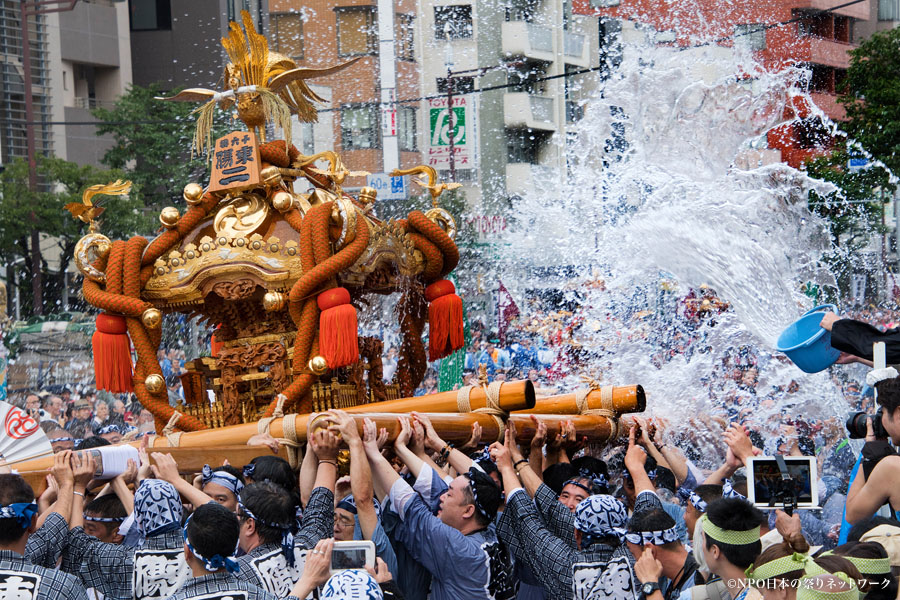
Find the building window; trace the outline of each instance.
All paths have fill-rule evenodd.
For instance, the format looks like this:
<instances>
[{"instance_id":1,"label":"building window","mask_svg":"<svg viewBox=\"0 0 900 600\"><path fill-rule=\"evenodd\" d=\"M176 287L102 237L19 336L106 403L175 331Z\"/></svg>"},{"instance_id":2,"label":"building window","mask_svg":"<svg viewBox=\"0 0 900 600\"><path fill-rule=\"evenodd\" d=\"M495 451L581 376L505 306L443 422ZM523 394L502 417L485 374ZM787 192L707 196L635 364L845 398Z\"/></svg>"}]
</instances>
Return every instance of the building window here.
<instances>
[{"instance_id":1,"label":"building window","mask_svg":"<svg viewBox=\"0 0 900 600\"><path fill-rule=\"evenodd\" d=\"M402 14L398 14L397 19L395 37L396 35L396 43L395 45L398 59L411 61L415 61L414 40L414 15Z\"/></svg>"},{"instance_id":2,"label":"building window","mask_svg":"<svg viewBox=\"0 0 900 600\"><path fill-rule=\"evenodd\" d=\"M510 87L509 90L513 92L523 92L531 94L540 94L544 93L546 87L545 82L540 80L546 76L542 68L538 66L534 66L527 71L513 70L507 71L507 82Z\"/></svg>"},{"instance_id":3,"label":"building window","mask_svg":"<svg viewBox=\"0 0 900 600\"><path fill-rule=\"evenodd\" d=\"M516 129L514 130L506 130L507 144L507 162L512 163L523 163L538 164L538 152L540 145L540 141L533 130L527 129Z\"/></svg>"},{"instance_id":4,"label":"building window","mask_svg":"<svg viewBox=\"0 0 900 600\"><path fill-rule=\"evenodd\" d=\"M142 31L171 30L171 13L170 0L129 0L130 24L131 31Z\"/></svg>"},{"instance_id":5,"label":"building window","mask_svg":"<svg viewBox=\"0 0 900 600\"><path fill-rule=\"evenodd\" d=\"M271 14L271 26L274 33L275 45L275 50L280 53L290 58L297 59L303 59L303 25L302 16L298 13Z\"/></svg>"},{"instance_id":6,"label":"building window","mask_svg":"<svg viewBox=\"0 0 900 600\"><path fill-rule=\"evenodd\" d=\"M878 0L878 21L900 21L900 0Z\"/></svg>"},{"instance_id":7,"label":"building window","mask_svg":"<svg viewBox=\"0 0 900 600\"><path fill-rule=\"evenodd\" d=\"M402 106L397 109L398 127L398 142L400 150L407 151L417 151L417 119L416 108Z\"/></svg>"},{"instance_id":8,"label":"building window","mask_svg":"<svg viewBox=\"0 0 900 600\"><path fill-rule=\"evenodd\" d=\"M752 24L734 25L734 39L737 46L748 49L752 51L761 51L766 49L766 33L765 24L757 23Z\"/></svg>"},{"instance_id":9,"label":"building window","mask_svg":"<svg viewBox=\"0 0 900 600\"><path fill-rule=\"evenodd\" d=\"M453 94L467 94L475 91L474 77L452 77L453 85ZM448 78L437 78L437 93L444 94L448 93Z\"/></svg>"},{"instance_id":10,"label":"building window","mask_svg":"<svg viewBox=\"0 0 900 600\"><path fill-rule=\"evenodd\" d=\"M378 106L365 104L367 105L346 105L341 108L341 145L343 150L371 149L380 148L380 134L378 122Z\"/></svg>"},{"instance_id":11,"label":"building window","mask_svg":"<svg viewBox=\"0 0 900 600\"><path fill-rule=\"evenodd\" d=\"M375 7L369 6L361 7L339 7L335 9L337 14L337 39L339 56L349 56L371 54L377 53L378 44Z\"/></svg>"},{"instance_id":12,"label":"building window","mask_svg":"<svg viewBox=\"0 0 900 600\"><path fill-rule=\"evenodd\" d=\"M449 5L447 6L438 6L434 7L435 22L435 39L463 39L473 37L472 12L472 5Z\"/></svg>"}]
</instances>

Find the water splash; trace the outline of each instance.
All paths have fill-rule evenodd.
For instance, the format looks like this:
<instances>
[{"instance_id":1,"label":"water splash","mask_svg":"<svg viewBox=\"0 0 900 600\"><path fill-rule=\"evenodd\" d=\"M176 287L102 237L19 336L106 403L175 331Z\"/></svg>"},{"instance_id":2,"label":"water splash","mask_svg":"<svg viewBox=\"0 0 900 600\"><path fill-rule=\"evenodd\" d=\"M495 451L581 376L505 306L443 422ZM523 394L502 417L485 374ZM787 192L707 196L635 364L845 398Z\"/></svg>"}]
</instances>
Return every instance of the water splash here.
<instances>
[{"instance_id":1,"label":"water splash","mask_svg":"<svg viewBox=\"0 0 900 600\"><path fill-rule=\"evenodd\" d=\"M779 332L812 304L799 290L804 281L834 287L836 279L820 260L832 248L827 224L806 209L808 191L827 193L833 188L779 162L740 170L734 164L752 162L764 153L755 149L767 131L782 122L786 102L801 92L794 87L796 71L769 73L741 53L713 46L691 50L629 47L619 69L589 101L568 156L580 158L563 190L546 188L518 203L519 227L507 237L507 259L523 269L555 263L576 266L577 317L584 319L572 338L582 346L564 380L566 387L576 387L579 372L600 372L605 383L641 383L648 392L650 411L682 423L686 415L706 414L738 419L752 406L754 423L773 432L785 411L819 419L844 415L848 408L828 372L807 376L773 351ZM685 305L680 299L703 284L709 285L731 308L711 318L695 320L685 317Z\"/></svg>"}]
</instances>

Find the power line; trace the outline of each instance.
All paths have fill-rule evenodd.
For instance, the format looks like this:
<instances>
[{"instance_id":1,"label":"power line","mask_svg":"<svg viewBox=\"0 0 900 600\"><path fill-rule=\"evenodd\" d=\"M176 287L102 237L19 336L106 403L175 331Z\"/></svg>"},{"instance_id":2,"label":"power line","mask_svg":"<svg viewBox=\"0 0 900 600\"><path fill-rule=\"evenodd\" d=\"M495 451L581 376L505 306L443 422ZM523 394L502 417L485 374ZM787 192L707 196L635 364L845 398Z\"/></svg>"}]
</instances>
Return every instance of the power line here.
<instances>
[{"instance_id":1,"label":"power line","mask_svg":"<svg viewBox=\"0 0 900 600\"><path fill-rule=\"evenodd\" d=\"M686 46L679 46L676 50L681 51L704 47L711 45L732 41L736 38L754 34L805 20L817 15L834 11L861 3L868 0L852 0L833 7L810 10L802 15L790 19L762 25L758 28L732 34L708 41ZM8 119L0 119L0 124L38 125L49 126L59 125L86 126L156 125L175 124L190 122L181 119L165 120L130 121L36 121L28 122L24 120ZM606 69L608 65L597 66L554 75L527 79L527 83L536 83L577 76ZM396 100L388 102L372 101L372 105L399 105L435 99L442 99L446 97L446 93L438 93L413 98ZM479 88L461 95L468 95L520 86L522 83L508 83ZM324 108L318 110L319 113L337 112L341 108Z\"/></svg>"}]
</instances>

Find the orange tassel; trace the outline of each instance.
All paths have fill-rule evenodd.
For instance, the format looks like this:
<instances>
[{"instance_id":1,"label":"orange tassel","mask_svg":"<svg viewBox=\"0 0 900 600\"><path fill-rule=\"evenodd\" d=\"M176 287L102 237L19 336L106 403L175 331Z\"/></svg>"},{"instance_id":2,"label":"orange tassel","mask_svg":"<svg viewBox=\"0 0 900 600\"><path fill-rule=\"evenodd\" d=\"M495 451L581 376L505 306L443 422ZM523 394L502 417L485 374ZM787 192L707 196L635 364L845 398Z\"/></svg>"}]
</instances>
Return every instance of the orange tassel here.
<instances>
[{"instance_id":1,"label":"orange tassel","mask_svg":"<svg viewBox=\"0 0 900 600\"><path fill-rule=\"evenodd\" d=\"M331 370L355 363L359 358L358 339L357 335L358 325L356 308L351 305L349 292L345 288L339 287L320 293L316 300L321 311L319 327L319 351Z\"/></svg>"},{"instance_id":2,"label":"orange tassel","mask_svg":"<svg viewBox=\"0 0 900 600\"><path fill-rule=\"evenodd\" d=\"M426 300L430 301L429 308L429 358L433 361L447 356L464 347L463 308L461 298L456 294L454 285L449 280L440 280L428 286L425 291Z\"/></svg>"},{"instance_id":3,"label":"orange tassel","mask_svg":"<svg viewBox=\"0 0 900 600\"><path fill-rule=\"evenodd\" d=\"M130 340L127 334L127 325L124 317L102 313L97 316L96 323L96 330L92 337L92 344L96 383L96 388L115 393L133 392L132 381L133 374L132 369Z\"/></svg>"}]
</instances>

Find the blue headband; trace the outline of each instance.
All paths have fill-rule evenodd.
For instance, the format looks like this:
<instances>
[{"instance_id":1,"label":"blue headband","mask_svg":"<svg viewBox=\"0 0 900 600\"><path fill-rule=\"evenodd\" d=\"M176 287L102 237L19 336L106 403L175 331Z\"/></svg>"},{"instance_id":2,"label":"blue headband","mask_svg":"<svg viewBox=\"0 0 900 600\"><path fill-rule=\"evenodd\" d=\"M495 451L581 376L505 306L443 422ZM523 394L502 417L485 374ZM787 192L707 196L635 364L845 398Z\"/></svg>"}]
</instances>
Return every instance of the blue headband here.
<instances>
[{"instance_id":1,"label":"blue headband","mask_svg":"<svg viewBox=\"0 0 900 600\"><path fill-rule=\"evenodd\" d=\"M30 527L33 516L38 513L38 507L36 503L32 502L30 503L15 503L5 506L0 506L0 519L16 519L19 526L23 529Z\"/></svg>"},{"instance_id":2,"label":"blue headband","mask_svg":"<svg viewBox=\"0 0 900 600\"><path fill-rule=\"evenodd\" d=\"M747 497L734 490L732 482L729 480L725 480L723 487L723 498L739 498L746 501Z\"/></svg>"},{"instance_id":3,"label":"blue headband","mask_svg":"<svg viewBox=\"0 0 900 600\"><path fill-rule=\"evenodd\" d=\"M240 568L238 562L229 556L224 556L217 554L209 558L205 558L195 550L188 538L187 525L190 521L189 517L183 529L183 537L188 547L195 557L203 563L206 570L210 572L216 571L224 567L228 573L235 574L239 572Z\"/></svg>"},{"instance_id":4,"label":"blue headband","mask_svg":"<svg viewBox=\"0 0 900 600\"><path fill-rule=\"evenodd\" d=\"M699 495L692 491L690 493L689 500L690 504L699 512L704 513L707 511L708 506L707 502L702 499Z\"/></svg>"},{"instance_id":5,"label":"blue headband","mask_svg":"<svg viewBox=\"0 0 900 600\"><path fill-rule=\"evenodd\" d=\"M251 518L263 525L282 531L282 539L281 544L282 552L290 566L294 567L294 556L291 532L292 524L281 524L267 521L260 519L242 503L239 500L238 504L239 510L244 513L246 517Z\"/></svg>"},{"instance_id":6,"label":"blue headband","mask_svg":"<svg viewBox=\"0 0 900 600\"><path fill-rule=\"evenodd\" d=\"M339 502L336 508L340 508L348 511L355 515L358 514L356 503L352 494L349 494ZM382 509L379 501L373 497L372 499L376 513L379 518L381 517Z\"/></svg>"},{"instance_id":7,"label":"blue headband","mask_svg":"<svg viewBox=\"0 0 900 600\"><path fill-rule=\"evenodd\" d=\"M470 489L471 489L473 496L473 503L477 511L489 520L493 520L488 514L479 501L475 480L474 472L479 471L474 467L470 467L469 471L462 475L468 479Z\"/></svg>"},{"instance_id":8,"label":"blue headband","mask_svg":"<svg viewBox=\"0 0 900 600\"><path fill-rule=\"evenodd\" d=\"M237 496L245 485L236 477L230 473L224 470L214 471L208 464L203 466L201 476L201 487L211 482L222 486L228 489Z\"/></svg>"},{"instance_id":9,"label":"blue headband","mask_svg":"<svg viewBox=\"0 0 900 600\"><path fill-rule=\"evenodd\" d=\"M563 484L563 488L568 485L574 485L585 491L590 495L595 494L601 494L608 485L606 477L602 474L595 474L582 467L577 476L568 480ZM590 488L582 483L581 480L588 480L592 484Z\"/></svg>"},{"instance_id":10,"label":"blue headband","mask_svg":"<svg viewBox=\"0 0 900 600\"><path fill-rule=\"evenodd\" d=\"M242 470L242 473L245 478L252 478L254 474L256 465L252 463L244 466Z\"/></svg>"}]
</instances>

